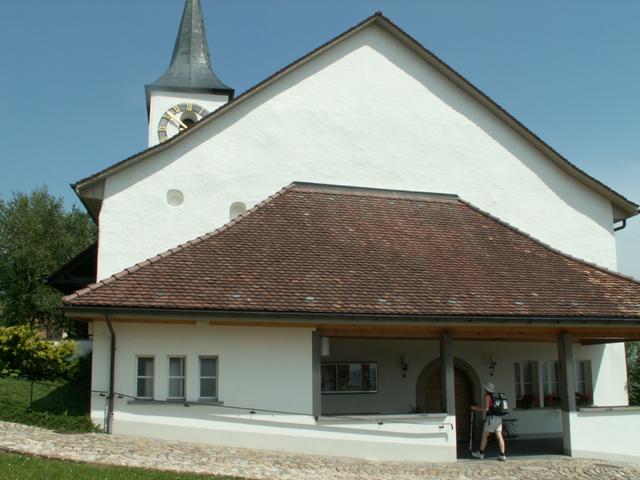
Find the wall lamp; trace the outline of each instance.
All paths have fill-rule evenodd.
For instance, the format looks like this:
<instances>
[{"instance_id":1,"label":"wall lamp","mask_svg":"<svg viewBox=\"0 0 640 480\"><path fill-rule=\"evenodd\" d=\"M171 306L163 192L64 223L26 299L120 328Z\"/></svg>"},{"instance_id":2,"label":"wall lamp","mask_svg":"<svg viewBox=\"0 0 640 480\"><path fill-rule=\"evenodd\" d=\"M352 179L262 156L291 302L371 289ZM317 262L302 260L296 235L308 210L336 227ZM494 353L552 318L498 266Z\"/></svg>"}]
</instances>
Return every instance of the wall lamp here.
<instances>
[{"instance_id":1,"label":"wall lamp","mask_svg":"<svg viewBox=\"0 0 640 480\"><path fill-rule=\"evenodd\" d=\"M497 362L496 363L495 355L493 354L490 355L489 372L489 376L493 376L494 374Z\"/></svg>"},{"instance_id":2,"label":"wall lamp","mask_svg":"<svg viewBox=\"0 0 640 480\"><path fill-rule=\"evenodd\" d=\"M405 378L407 374L407 371L409 367L409 360L407 356L406 355L402 355L400 360L400 364L402 372L402 377Z\"/></svg>"}]
</instances>

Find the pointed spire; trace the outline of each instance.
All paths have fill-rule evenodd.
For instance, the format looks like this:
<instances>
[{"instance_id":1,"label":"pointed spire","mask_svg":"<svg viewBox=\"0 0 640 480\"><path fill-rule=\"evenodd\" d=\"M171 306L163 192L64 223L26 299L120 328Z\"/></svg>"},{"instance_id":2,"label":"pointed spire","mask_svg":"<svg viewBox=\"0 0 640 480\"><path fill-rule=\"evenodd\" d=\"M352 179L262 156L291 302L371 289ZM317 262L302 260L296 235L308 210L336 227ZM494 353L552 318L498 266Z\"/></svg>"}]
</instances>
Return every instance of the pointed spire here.
<instances>
[{"instance_id":1,"label":"pointed spire","mask_svg":"<svg viewBox=\"0 0 640 480\"><path fill-rule=\"evenodd\" d=\"M153 87L168 87L172 89L188 90L207 90L232 96L234 91L218 79L212 69L201 8L200 0L186 0L185 6L170 66L166 73L148 86Z\"/></svg>"}]
</instances>

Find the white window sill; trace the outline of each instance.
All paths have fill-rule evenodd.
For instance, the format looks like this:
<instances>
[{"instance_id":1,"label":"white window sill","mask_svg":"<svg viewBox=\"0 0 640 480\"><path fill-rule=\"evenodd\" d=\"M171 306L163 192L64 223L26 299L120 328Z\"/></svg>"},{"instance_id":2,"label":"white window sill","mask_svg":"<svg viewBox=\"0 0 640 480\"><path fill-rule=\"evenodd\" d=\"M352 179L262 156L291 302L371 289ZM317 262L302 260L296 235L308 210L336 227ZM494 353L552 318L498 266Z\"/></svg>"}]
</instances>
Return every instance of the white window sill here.
<instances>
[{"instance_id":1,"label":"white window sill","mask_svg":"<svg viewBox=\"0 0 640 480\"><path fill-rule=\"evenodd\" d=\"M211 399L200 399L196 401L187 401L183 399L169 399L165 400L143 399L132 399L127 402L128 405L138 405L142 404L151 405L171 405L196 406L200 405L217 406L223 406L224 402L219 400Z\"/></svg>"}]
</instances>

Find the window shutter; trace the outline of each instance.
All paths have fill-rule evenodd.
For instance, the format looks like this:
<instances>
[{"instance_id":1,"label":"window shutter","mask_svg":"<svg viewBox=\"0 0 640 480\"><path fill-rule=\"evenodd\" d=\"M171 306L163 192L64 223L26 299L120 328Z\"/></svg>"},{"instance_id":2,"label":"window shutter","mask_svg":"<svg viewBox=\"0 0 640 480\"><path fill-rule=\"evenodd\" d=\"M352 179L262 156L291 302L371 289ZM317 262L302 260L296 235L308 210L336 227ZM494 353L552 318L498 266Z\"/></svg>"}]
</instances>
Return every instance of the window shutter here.
<instances>
[{"instance_id":1,"label":"window shutter","mask_svg":"<svg viewBox=\"0 0 640 480\"><path fill-rule=\"evenodd\" d=\"M540 399L540 395L541 391L540 384L539 365L537 361L531 361L530 364L531 368L532 384L532 390L535 397L534 406L540 406L541 404Z\"/></svg>"},{"instance_id":2,"label":"window shutter","mask_svg":"<svg viewBox=\"0 0 640 480\"><path fill-rule=\"evenodd\" d=\"M591 362L592 361L588 360L583 361L584 366L585 388L587 393L591 398L593 402L593 394L592 377L592 373Z\"/></svg>"}]
</instances>

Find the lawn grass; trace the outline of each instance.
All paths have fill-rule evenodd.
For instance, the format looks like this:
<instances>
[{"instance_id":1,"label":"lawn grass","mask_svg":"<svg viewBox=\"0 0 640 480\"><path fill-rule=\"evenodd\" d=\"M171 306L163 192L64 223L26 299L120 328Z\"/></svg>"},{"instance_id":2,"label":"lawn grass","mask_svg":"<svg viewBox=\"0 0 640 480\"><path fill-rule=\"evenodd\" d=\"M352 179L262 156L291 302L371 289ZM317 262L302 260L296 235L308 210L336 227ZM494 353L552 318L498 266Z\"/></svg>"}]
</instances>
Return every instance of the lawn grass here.
<instances>
[{"instance_id":1,"label":"lawn grass","mask_svg":"<svg viewBox=\"0 0 640 480\"><path fill-rule=\"evenodd\" d=\"M231 480L231 477L225 477L191 474L175 472L157 471L124 467L114 467L91 464L84 464L58 460L54 460L0 452L0 479L6 480L139 480Z\"/></svg>"},{"instance_id":2,"label":"lawn grass","mask_svg":"<svg viewBox=\"0 0 640 480\"><path fill-rule=\"evenodd\" d=\"M89 417L90 384L88 371L79 375L73 381L59 380L44 383L40 382L34 384L33 404L30 404L31 381L13 378L0 378L0 420L8 421L41 427L61 432L87 432L96 430Z\"/></svg>"}]
</instances>

